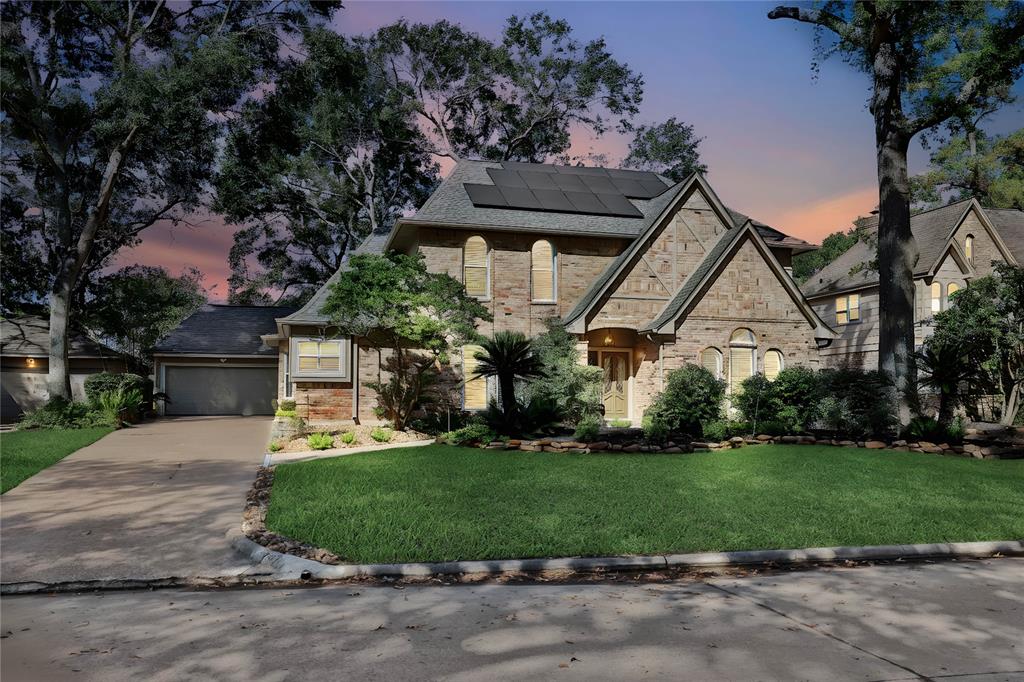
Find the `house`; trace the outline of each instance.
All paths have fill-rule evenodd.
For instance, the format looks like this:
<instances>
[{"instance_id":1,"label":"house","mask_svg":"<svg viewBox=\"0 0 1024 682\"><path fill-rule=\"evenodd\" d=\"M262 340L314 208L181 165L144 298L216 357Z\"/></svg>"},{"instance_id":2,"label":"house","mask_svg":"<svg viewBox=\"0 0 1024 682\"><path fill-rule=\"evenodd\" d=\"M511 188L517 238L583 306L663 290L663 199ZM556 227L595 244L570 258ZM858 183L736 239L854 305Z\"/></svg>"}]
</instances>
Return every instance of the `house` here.
<instances>
[{"instance_id":1,"label":"house","mask_svg":"<svg viewBox=\"0 0 1024 682\"><path fill-rule=\"evenodd\" d=\"M372 234L356 251L422 253L429 270L454 276L491 311L494 321L479 325L483 335L506 329L532 336L545 332L547 322L556 317L577 337L580 361L605 368L605 417L638 420L663 386L668 372L687 363L701 363L727 382L732 392L753 372L773 375L787 365L819 365L819 349L829 344L836 334L807 301L787 271L793 255L816 247L726 207L700 174L675 184L653 173L613 169L463 160L414 216L400 219L389 233ZM336 337L320 310L328 293L326 284L304 307L277 320L277 331L263 339L278 348L282 370L279 396L295 398L300 415L311 421L372 420L376 399L366 382L379 379L382 358L355 339ZM462 407L469 410L484 409L489 392L485 379L474 378L474 347L464 347L454 360L461 382Z\"/></svg>"},{"instance_id":2,"label":"house","mask_svg":"<svg viewBox=\"0 0 1024 682\"><path fill-rule=\"evenodd\" d=\"M911 219L911 229L919 250L919 256L913 273L915 285L915 341L918 346L931 334L933 315L949 306L949 296L969 284L972 279L990 274L996 262L1019 265L1024 262L1024 211L1012 209L988 209L971 199L916 214ZM805 282L801 290L818 315L836 330L837 336L833 343L821 350L823 366L844 365L868 369L877 367L878 356L879 291L877 270L870 266L875 255L878 220L875 215L863 224L868 236Z\"/></svg>"},{"instance_id":3,"label":"house","mask_svg":"<svg viewBox=\"0 0 1024 682\"><path fill-rule=\"evenodd\" d=\"M23 413L41 407L48 399L47 379L49 356L49 320L41 316L21 316L0 319L0 418L4 424L17 421ZM71 332L69 336L69 373L73 400L85 400L84 381L90 375L101 372L125 372L128 368L124 356L79 332Z\"/></svg>"},{"instance_id":4,"label":"house","mask_svg":"<svg viewBox=\"0 0 1024 682\"><path fill-rule=\"evenodd\" d=\"M277 397L280 371L277 348L265 345L260 336L275 332L277 318L294 312L294 308L262 306L245 306L205 304L157 343L154 352L154 377L155 391L166 394L167 398L160 407L164 415L268 415L274 413L273 400Z\"/></svg>"}]
</instances>

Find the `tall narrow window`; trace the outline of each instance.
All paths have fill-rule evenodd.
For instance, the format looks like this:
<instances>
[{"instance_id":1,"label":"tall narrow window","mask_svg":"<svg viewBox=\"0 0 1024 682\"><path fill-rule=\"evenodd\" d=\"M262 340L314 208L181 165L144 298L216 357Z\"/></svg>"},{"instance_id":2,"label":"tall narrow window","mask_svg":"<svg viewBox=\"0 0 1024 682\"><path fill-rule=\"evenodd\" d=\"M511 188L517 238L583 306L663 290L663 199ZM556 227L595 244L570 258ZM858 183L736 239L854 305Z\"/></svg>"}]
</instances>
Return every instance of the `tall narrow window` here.
<instances>
[{"instance_id":1,"label":"tall narrow window","mask_svg":"<svg viewBox=\"0 0 1024 682\"><path fill-rule=\"evenodd\" d=\"M293 395L293 391L291 379L291 373L289 353L285 352L282 354L283 364L283 388L284 398L291 398Z\"/></svg>"},{"instance_id":2,"label":"tall narrow window","mask_svg":"<svg viewBox=\"0 0 1024 682\"><path fill-rule=\"evenodd\" d=\"M716 348L710 347L703 350L700 355L700 361L702 366L710 372L717 379L722 378L722 353Z\"/></svg>"},{"instance_id":3,"label":"tall narrow window","mask_svg":"<svg viewBox=\"0 0 1024 682\"><path fill-rule=\"evenodd\" d=\"M774 349L766 351L764 358L764 374L767 379L774 380L783 368L784 364L783 356L781 352Z\"/></svg>"},{"instance_id":4,"label":"tall narrow window","mask_svg":"<svg viewBox=\"0 0 1024 682\"><path fill-rule=\"evenodd\" d=\"M478 364L475 354L484 350L478 345L465 345L462 350L464 393L464 410L482 410L487 408L488 395L486 378L475 376Z\"/></svg>"},{"instance_id":5,"label":"tall narrow window","mask_svg":"<svg viewBox=\"0 0 1024 682\"><path fill-rule=\"evenodd\" d=\"M836 299L836 323L840 325L859 320L859 309L860 307L859 294L850 294L846 296L841 296Z\"/></svg>"},{"instance_id":6,"label":"tall narrow window","mask_svg":"<svg viewBox=\"0 0 1024 682\"><path fill-rule=\"evenodd\" d=\"M946 299L947 303L946 307L948 308L948 303L952 298L953 294L960 290L960 286L955 283L951 283L947 285Z\"/></svg>"},{"instance_id":7,"label":"tall narrow window","mask_svg":"<svg viewBox=\"0 0 1024 682\"><path fill-rule=\"evenodd\" d=\"M756 343L753 333L747 329L738 329L731 335L730 343L729 390L733 395L742 392L742 382L754 374L756 370L755 365Z\"/></svg>"},{"instance_id":8,"label":"tall narrow window","mask_svg":"<svg viewBox=\"0 0 1024 682\"><path fill-rule=\"evenodd\" d=\"M969 234L965 237L964 244L964 251L966 258L969 263L973 264L974 260L974 236Z\"/></svg>"},{"instance_id":9,"label":"tall narrow window","mask_svg":"<svg viewBox=\"0 0 1024 682\"><path fill-rule=\"evenodd\" d=\"M490 249L486 241L481 236L471 236L466 242L464 247L463 268L464 285L468 294L480 298L487 298L490 294L490 285L491 275L490 271L491 261Z\"/></svg>"},{"instance_id":10,"label":"tall narrow window","mask_svg":"<svg viewBox=\"0 0 1024 682\"><path fill-rule=\"evenodd\" d=\"M550 241L541 240L534 243L531 252L531 274L532 300L536 301L547 302L556 300L556 258L554 248Z\"/></svg>"},{"instance_id":11,"label":"tall narrow window","mask_svg":"<svg viewBox=\"0 0 1024 682\"><path fill-rule=\"evenodd\" d=\"M930 287L931 301L931 313L937 313L941 311L942 297L942 285L938 282L933 282Z\"/></svg>"}]
</instances>

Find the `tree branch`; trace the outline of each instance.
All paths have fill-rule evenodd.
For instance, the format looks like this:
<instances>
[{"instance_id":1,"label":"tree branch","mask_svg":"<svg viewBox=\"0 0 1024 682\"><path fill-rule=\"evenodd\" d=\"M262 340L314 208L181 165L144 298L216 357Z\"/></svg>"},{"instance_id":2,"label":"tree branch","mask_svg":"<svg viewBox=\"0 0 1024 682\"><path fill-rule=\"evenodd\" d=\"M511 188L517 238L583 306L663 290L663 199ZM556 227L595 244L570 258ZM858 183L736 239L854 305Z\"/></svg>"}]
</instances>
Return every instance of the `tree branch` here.
<instances>
[{"instance_id":1,"label":"tree branch","mask_svg":"<svg viewBox=\"0 0 1024 682\"><path fill-rule=\"evenodd\" d=\"M810 23L830 30L842 37L847 37L851 29L850 24L839 16L823 10L815 9L808 9L796 7L778 6L767 14L768 19L790 19L804 23Z\"/></svg>"}]
</instances>

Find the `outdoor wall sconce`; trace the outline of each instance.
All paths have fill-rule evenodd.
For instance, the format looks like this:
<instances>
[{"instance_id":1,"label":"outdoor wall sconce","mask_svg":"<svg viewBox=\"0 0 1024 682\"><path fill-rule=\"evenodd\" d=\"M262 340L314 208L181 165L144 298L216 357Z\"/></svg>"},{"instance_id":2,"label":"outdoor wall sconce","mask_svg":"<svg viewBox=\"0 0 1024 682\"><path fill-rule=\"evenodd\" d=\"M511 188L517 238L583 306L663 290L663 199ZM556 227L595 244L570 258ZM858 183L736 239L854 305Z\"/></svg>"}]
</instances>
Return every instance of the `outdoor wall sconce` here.
<instances>
[{"instance_id":1,"label":"outdoor wall sconce","mask_svg":"<svg viewBox=\"0 0 1024 682\"><path fill-rule=\"evenodd\" d=\"M609 346L613 345L614 341L611 335L609 334L605 336L604 341L604 345Z\"/></svg>"},{"instance_id":2,"label":"outdoor wall sconce","mask_svg":"<svg viewBox=\"0 0 1024 682\"><path fill-rule=\"evenodd\" d=\"M30 368L31 368L35 367L36 363L35 359L30 357L26 359L26 366Z\"/></svg>"}]
</instances>

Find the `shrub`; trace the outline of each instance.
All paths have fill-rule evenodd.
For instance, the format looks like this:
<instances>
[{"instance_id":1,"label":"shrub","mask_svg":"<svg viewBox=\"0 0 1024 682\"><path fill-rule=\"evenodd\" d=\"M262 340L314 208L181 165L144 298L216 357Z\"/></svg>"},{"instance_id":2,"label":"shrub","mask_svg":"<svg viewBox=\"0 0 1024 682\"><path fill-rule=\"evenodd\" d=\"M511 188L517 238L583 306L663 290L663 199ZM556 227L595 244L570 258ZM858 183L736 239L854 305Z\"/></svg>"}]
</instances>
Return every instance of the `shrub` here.
<instances>
[{"instance_id":1,"label":"shrub","mask_svg":"<svg viewBox=\"0 0 1024 682\"><path fill-rule=\"evenodd\" d=\"M510 415L498 406L497 402L491 399L487 409L480 414L480 419L493 431L501 435L515 437L526 437L550 432L562 419L562 413L556 404L548 399L539 396L526 401L517 401L517 409Z\"/></svg>"},{"instance_id":2,"label":"shrub","mask_svg":"<svg viewBox=\"0 0 1024 682\"><path fill-rule=\"evenodd\" d=\"M731 420L716 420L705 425L703 435L706 440L713 441L723 441L735 436L749 436L752 432L752 425L747 422Z\"/></svg>"},{"instance_id":3,"label":"shrub","mask_svg":"<svg viewBox=\"0 0 1024 682\"><path fill-rule=\"evenodd\" d=\"M575 440L585 442L591 442L597 440L600 432L601 422L599 417L592 415L586 417L578 423L573 436Z\"/></svg>"},{"instance_id":4,"label":"shrub","mask_svg":"<svg viewBox=\"0 0 1024 682\"><path fill-rule=\"evenodd\" d=\"M333 438L329 433L321 432L311 434L307 438L307 445L313 450L325 450L331 448L333 445Z\"/></svg>"},{"instance_id":5,"label":"shrub","mask_svg":"<svg viewBox=\"0 0 1024 682\"><path fill-rule=\"evenodd\" d=\"M540 398L557 405L566 424L575 426L588 417L600 417L602 402L601 390L603 374L601 368L580 364L576 337L565 330L558 321L548 321L548 331L533 340L533 348L541 364L544 374L544 380L529 383L526 393L529 400Z\"/></svg>"},{"instance_id":6,"label":"shrub","mask_svg":"<svg viewBox=\"0 0 1024 682\"><path fill-rule=\"evenodd\" d=\"M628 428L632 426L631 420L627 419L615 419L610 422L610 426L617 428Z\"/></svg>"},{"instance_id":7,"label":"shrub","mask_svg":"<svg viewBox=\"0 0 1024 682\"><path fill-rule=\"evenodd\" d=\"M347 431L339 437L341 442L346 445L351 445L357 442L357 437L355 431Z\"/></svg>"},{"instance_id":8,"label":"shrub","mask_svg":"<svg viewBox=\"0 0 1024 682\"><path fill-rule=\"evenodd\" d=\"M96 426L117 426L116 421L109 420L106 415L99 411L93 410L88 404L79 402L72 402L60 397L55 397L39 408L26 414L18 424L18 429L31 429L38 428L42 429L57 428L66 429Z\"/></svg>"},{"instance_id":9,"label":"shrub","mask_svg":"<svg viewBox=\"0 0 1024 682\"><path fill-rule=\"evenodd\" d=\"M142 404L143 400L141 391L134 389L117 388L118 389L101 393L96 401L96 407L108 421L116 424L131 420Z\"/></svg>"},{"instance_id":10,"label":"shrub","mask_svg":"<svg viewBox=\"0 0 1024 682\"><path fill-rule=\"evenodd\" d=\"M821 422L838 435L854 438L889 435L896 423L893 386L887 375L877 371L866 371L848 368L822 370L819 374L819 396L817 408Z\"/></svg>"},{"instance_id":11,"label":"shrub","mask_svg":"<svg viewBox=\"0 0 1024 682\"><path fill-rule=\"evenodd\" d=\"M949 440L956 442L962 442L966 431L966 425L962 417L958 415L949 424L946 430Z\"/></svg>"},{"instance_id":12,"label":"shrub","mask_svg":"<svg viewBox=\"0 0 1024 682\"><path fill-rule=\"evenodd\" d=\"M268 446L268 451L272 453L278 452L282 450L284 446L280 442L276 441L271 441Z\"/></svg>"},{"instance_id":13,"label":"shrub","mask_svg":"<svg viewBox=\"0 0 1024 682\"><path fill-rule=\"evenodd\" d=\"M295 412L296 408L296 401L293 399L283 399L278 402L277 407L278 410L289 411Z\"/></svg>"},{"instance_id":14,"label":"shrub","mask_svg":"<svg viewBox=\"0 0 1024 682\"><path fill-rule=\"evenodd\" d=\"M288 409L278 408L275 412L275 417L289 418L293 418L297 417L297 411L294 409Z\"/></svg>"},{"instance_id":15,"label":"shrub","mask_svg":"<svg viewBox=\"0 0 1024 682\"><path fill-rule=\"evenodd\" d=\"M432 357L420 357L409 360L407 366L401 366L394 356L385 363L383 368L388 374L388 380L381 382L367 382L367 386L377 393L378 406L374 410L378 417L388 420L398 430L404 430L413 413L422 407L431 403L434 398L434 387L439 376Z\"/></svg>"},{"instance_id":16,"label":"shrub","mask_svg":"<svg viewBox=\"0 0 1024 682\"><path fill-rule=\"evenodd\" d=\"M667 441L670 435L665 421L654 419L651 414L645 413L641 426L645 440L650 443L661 443Z\"/></svg>"},{"instance_id":17,"label":"shrub","mask_svg":"<svg viewBox=\"0 0 1024 682\"><path fill-rule=\"evenodd\" d=\"M743 392L732 398L733 404L745 420L751 422L760 431L760 424L767 422L783 423L787 433L795 433L807 430L817 417L818 375L811 369L804 367L793 367L782 370L773 381L761 375L754 375L743 381Z\"/></svg>"},{"instance_id":18,"label":"shrub","mask_svg":"<svg viewBox=\"0 0 1024 682\"><path fill-rule=\"evenodd\" d=\"M111 392L120 389L131 390L135 389L139 391L141 398L148 403L152 398L152 385L148 379L139 375L131 373L121 373L101 372L87 377L84 383L85 394L88 401L96 403L102 394Z\"/></svg>"},{"instance_id":19,"label":"shrub","mask_svg":"<svg viewBox=\"0 0 1024 682\"><path fill-rule=\"evenodd\" d=\"M645 435L659 437L674 435L697 437L703 435L703 426L719 418L726 385L724 381L717 379L704 367L688 363L681 368L669 372L665 389L655 400L645 413Z\"/></svg>"},{"instance_id":20,"label":"shrub","mask_svg":"<svg viewBox=\"0 0 1024 682\"><path fill-rule=\"evenodd\" d=\"M387 443L393 438L393 429L382 427L376 427L371 430L370 436L373 440L380 443Z\"/></svg>"},{"instance_id":21,"label":"shrub","mask_svg":"<svg viewBox=\"0 0 1024 682\"><path fill-rule=\"evenodd\" d=\"M457 445L464 445L485 442L491 442L497 440L498 437L486 424L479 422L472 422L464 427L441 436L447 443Z\"/></svg>"}]
</instances>

